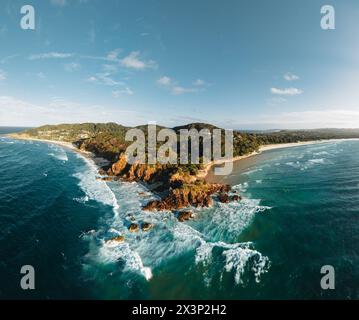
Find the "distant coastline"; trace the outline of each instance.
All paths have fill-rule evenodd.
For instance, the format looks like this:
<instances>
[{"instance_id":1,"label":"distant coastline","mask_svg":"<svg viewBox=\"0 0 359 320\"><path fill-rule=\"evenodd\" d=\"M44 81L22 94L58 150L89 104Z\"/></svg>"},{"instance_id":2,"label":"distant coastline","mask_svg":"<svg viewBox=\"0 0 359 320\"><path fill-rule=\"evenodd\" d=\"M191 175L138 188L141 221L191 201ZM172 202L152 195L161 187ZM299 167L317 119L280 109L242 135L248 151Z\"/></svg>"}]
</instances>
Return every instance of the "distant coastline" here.
<instances>
[{"instance_id":1,"label":"distant coastline","mask_svg":"<svg viewBox=\"0 0 359 320\"><path fill-rule=\"evenodd\" d=\"M12 133L11 134L7 134L4 136L11 138L19 140L30 141L36 141L45 143L49 143L61 146L71 150L81 155L86 158L91 160L94 164L100 168L103 164L105 160L106 159L100 159L96 157L96 155L88 151L82 150L77 147L72 143L69 142L56 140L40 139L24 135L25 134Z\"/></svg>"},{"instance_id":2,"label":"distant coastline","mask_svg":"<svg viewBox=\"0 0 359 320\"><path fill-rule=\"evenodd\" d=\"M153 165L145 163L129 163L125 151L129 145L125 137L129 128L115 123L86 123L82 124L75 124L47 125L22 132L10 134L7 136L17 139L29 140L57 144L78 152L90 159L98 166L98 179L105 181L122 181L143 183L153 192L158 195L160 200L151 200L141 208L145 211L171 211L178 216L178 210L188 209L192 207L211 207L215 201L225 203L242 201L241 195L228 184L217 181L211 182L208 174L213 167L225 162L233 162L248 158L270 150L352 139L359 139L359 130L334 129L302 130L292 131L288 130L263 134L251 134L237 131L233 131L233 155L226 160L213 161L207 164L172 164L172 165L157 163ZM179 134L182 129L200 131L205 129L210 131L216 129L225 130L206 123L191 123L184 126L171 128L175 134ZM186 217L180 220L191 220L192 214L188 211ZM146 130L146 126L141 126L141 130Z\"/></svg>"},{"instance_id":3,"label":"distant coastline","mask_svg":"<svg viewBox=\"0 0 359 320\"><path fill-rule=\"evenodd\" d=\"M359 138L343 138L341 139L328 139L324 140L302 141L290 143L273 144L263 145L259 147L259 150L245 155L239 156L234 157L230 159L224 160L213 161L207 164L204 169L200 170L196 175L196 178L202 179L206 179L211 169L216 166L229 162L235 162L255 156L263 153L264 152L279 149L297 147L309 145L327 143L339 141L344 141L359 140ZM24 134L14 133L6 134L8 137L21 140L36 141L56 144L70 149L83 155L89 158L89 157L98 165L95 160L96 155L92 153L87 151L81 150L72 143L64 141L43 139L35 138Z\"/></svg>"},{"instance_id":4,"label":"distant coastline","mask_svg":"<svg viewBox=\"0 0 359 320\"><path fill-rule=\"evenodd\" d=\"M291 143L275 144L264 145L260 146L258 151L253 152L246 155L234 157L230 159L226 160L214 161L208 163L204 169L199 171L197 175L198 178L203 178L205 179L208 175L211 169L215 166L219 166L222 164L229 162L235 162L255 156L267 151L278 149L289 148L317 144L328 143L338 141L344 141L359 140L359 138L344 138L342 139L336 139L318 140L298 142Z\"/></svg>"}]
</instances>

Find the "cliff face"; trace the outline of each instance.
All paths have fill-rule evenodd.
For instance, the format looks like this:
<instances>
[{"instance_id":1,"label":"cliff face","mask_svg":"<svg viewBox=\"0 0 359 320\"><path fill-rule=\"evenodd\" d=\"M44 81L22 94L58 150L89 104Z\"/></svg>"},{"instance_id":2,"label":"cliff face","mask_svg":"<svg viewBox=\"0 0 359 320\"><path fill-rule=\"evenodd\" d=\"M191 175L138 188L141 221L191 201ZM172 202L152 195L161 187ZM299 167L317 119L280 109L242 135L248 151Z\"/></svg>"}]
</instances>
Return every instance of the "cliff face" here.
<instances>
[{"instance_id":1,"label":"cliff face","mask_svg":"<svg viewBox=\"0 0 359 320\"><path fill-rule=\"evenodd\" d=\"M202 207L210 207L213 203L212 196L216 194L228 193L230 188L226 186L218 184L210 184L196 176L200 165L193 164L187 165L166 165L158 164L152 165L136 163L134 164L129 164L124 153L128 145L125 140L125 135L128 128L113 123L103 124L95 124L87 123L85 124L66 124L54 126L44 126L26 131L25 134L34 138L71 142L81 150L91 152L97 157L101 157L107 159L111 164L100 169L99 173L103 176L103 180L108 181L122 179L126 181L136 181L146 183L151 190L159 194L162 199L158 201L153 201L147 204L144 209L149 210L174 210L191 206ZM211 130L216 127L205 124L198 123L195 124L174 128L177 133L181 129L198 129L207 128ZM229 197L222 196L217 199L229 199Z\"/></svg>"},{"instance_id":2,"label":"cliff face","mask_svg":"<svg viewBox=\"0 0 359 320\"><path fill-rule=\"evenodd\" d=\"M159 201L152 201L145 206L144 209L149 211L158 210L169 210L186 208L190 206L199 207L208 207L212 206L213 202L212 195L216 193L221 193L230 191L230 187L225 185L219 184L210 184L202 180L198 180L193 184L185 184L178 188L171 189L168 196L163 199Z\"/></svg>"},{"instance_id":3,"label":"cliff face","mask_svg":"<svg viewBox=\"0 0 359 320\"><path fill-rule=\"evenodd\" d=\"M240 196L236 194L229 195L230 187L222 185L211 184L197 178L196 174L200 166L195 164L185 165L164 165L128 164L124 155L127 145L125 138L126 133L129 128L113 123L85 123L81 124L74 124L50 125L28 130L17 135L21 137L71 142L82 150L92 152L98 157L102 157L108 160L112 165L100 169L100 174L104 176L104 180L121 179L129 181L138 181L147 183L151 190L161 193L162 199L158 201L153 201L145 206L145 210L169 210L182 208L190 206L211 206L213 202L212 196L218 195L218 201L225 203L240 200ZM310 130L262 132L251 133L235 131L233 140L234 148L233 156L238 156L247 154L258 150L259 145L266 144L340 138L359 138L359 133L358 129L324 129L322 130ZM173 128L177 134L182 129L207 129L211 131L217 127L204 123L195 123ZM144 132L147 130L146 126L139 126Z\"/></svg>"},{"instance_id":4,"label":"cliff face","mask_svg":"<svg viewBox=\"0 0 359 320\"><path fill-rule=\"evenodd\" d=\"M92 138L86 139L81 139L75 142L75 145L81 150L91 152L97 156L104 158L112 162L117 161L119 155L126 150L127 145L121 140L115 137L107 136L104 134L100 134L100 135Z\"/></svg>"},{"instance_id":5,"label":"cliff face","mask_svg":"<svg viewBox=\"0 0 359 320\"><path fill-rule=\"evenodd\" d=\"M230 191L230 186L219 184L211 184L202 179L197 179L196 176L181 171L178 166L169 166L157 164L156 165L138 164L128 164L125 155L121 154L116 162L109 167L106 172L109 176L115 176L128 181L137 181L146 182L150 186L154 186L151 190L165 193L160 201L152 201L145 206L144 210L150 211L159 210L172 210L184 208L191 206L200 207L210 207L213 203L212 195L226 193Z\"/></svg>"}]
</instances>

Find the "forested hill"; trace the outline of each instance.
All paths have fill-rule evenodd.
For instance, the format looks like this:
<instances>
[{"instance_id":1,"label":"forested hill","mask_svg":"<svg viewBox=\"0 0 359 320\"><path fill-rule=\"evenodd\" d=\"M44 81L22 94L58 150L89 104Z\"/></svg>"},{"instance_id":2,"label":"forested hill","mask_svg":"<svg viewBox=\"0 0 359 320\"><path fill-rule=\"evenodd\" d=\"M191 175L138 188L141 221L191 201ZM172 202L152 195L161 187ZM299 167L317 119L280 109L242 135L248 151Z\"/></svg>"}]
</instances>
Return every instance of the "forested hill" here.
<instances>
[{"instance_id":1,"label":"forested hill","mask_svg":"<svg viewBox=\"0 0 359 320\"><path fill-rule=\"evenodd\" d=\"M102 124L86 123L84 124L66 124L50 126L44 126L13 135L14 137L23 138L53 140L71 142L77 146L80 150L92 152L96 156L105 158L111 162L99 170L100 178L109 181L120 179L127 181L141 181L151 186L151 190L161 195L161 200L151 201L143 208L147 210L176 210L192 206L207 207L213 205L213 199L226 203L230 201L240 201L241 197L232 190L230 186L219 184L212 184L202 179L198 171L204 169L204 163L200 160L200 164L162 164L158 163L154 165L143 163L128 164L125 151L130 142L125 141L126 131L131 128L113 123ZM260 145L267 144L339 138L359 138L359 130L322 129L324 130L309 130L291 131L287 130L271 132L257 133L234 131L234 156L244 155L258 150ZM195 123L184 126L173 128L177 134L183 129L207 129L211 131L218 127L202 123ZM137 129L147 130L147 126L138 126ZM185 219L189 219L192 215L188 213ZM164 128L159 126L157 130Z\"/></svg>"},{"instance_id":2,"label":"forested hill","mask_svg":"<svg viewBox=\"0 0 359 320\"><path fill-rule=\"evenodd\" d=\"M261 144L268 144L285 143L303 141L323 140L332 139L338 139L359 138L359 129L317 129L313 130L280 130L272 132L256 133L255 135Z\"/></svg>"},{"instance_id":3,"label":"forested hill","mask_svg":"<svg viewBox=\"0 0 359 320\"><path fill-rule=\"evenodd\" d=\"M115 157L126 148L128 144L125 140L125 134L130 127L123 126L115 123L86 123L82 124L70 124L48 125L24 131L24 134L34 138L72 142L85 142L89 145L94 148L94 151L105 152ZM280 130L269 132L247 132L236 130L234 132L234 156L238 156L247 154L257 150L262 145L305 141L334 139L359 138L359 129L317 129L315 130ZM178 134L181 129L195 129L199 130L204 129L208 129L211 131L219 128L210 124L202 123L193 123L172 128ZM147 134L147 125L136 126ZM158 130L166 127L161 126L157 126Z\"/></svg>"}]
</instances>

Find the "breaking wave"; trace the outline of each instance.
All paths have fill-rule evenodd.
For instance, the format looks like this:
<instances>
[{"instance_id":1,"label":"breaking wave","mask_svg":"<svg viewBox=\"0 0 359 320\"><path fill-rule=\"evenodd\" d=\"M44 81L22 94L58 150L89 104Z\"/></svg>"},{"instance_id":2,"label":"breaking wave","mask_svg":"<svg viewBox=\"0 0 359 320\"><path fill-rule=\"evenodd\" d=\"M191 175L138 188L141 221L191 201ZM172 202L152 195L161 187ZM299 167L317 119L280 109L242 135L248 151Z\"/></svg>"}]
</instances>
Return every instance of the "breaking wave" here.
<instances>
[{"instance_id":1,"label":"breaking wave","mask_svg":"<svg viewBox=\"0 0 359 320\"><path fill-rule=\"evenodd\" d=\"M246 271L252 272L256 282L260 282L261 275L269 271L270 262L268 257L264 256L259 252L253 248L253 244L251 242L243 243L229 244L222 242L218 242L212 243L202 242L201 246L198 247L196 251L196 264L202 264L207 267L212 263L214 247L220 248L222 252L221 254L225 259L223 263L223 271L230 272L234 272L234 279L236 284L245 284L244 275Z\"/></svg>"},{"instance_id":2,"label":"breaking wave","mask_svg":"<svg viewBox=\"0 0 359 320\"><path fill-rule=\"evenodd\" d=\"M112 191L108 186L106 182L99 180L97 180L98 176L98 170L97 166L93 162L93 161L87 158L77 154L77 157L81 159L85 162L85 170L79 172L72 175L79 180L78 184L85 193L87 198L83 198L93 200L94 200L113 207L114 211L119 208L115 194Z\"/></svg>"},{"instance_id":3,"label":"breaking wave","mask_svg":"<svg viewBox=\"0 0 359 320\"><path fill-rule=\"evenodd\" d=\"M55 145L50 144L49 147L50 148L52 152L51 151L48 155L53 157L58 160L66 162L68 161L68 157L66 151L62 148Z\"/></svg>"},{"instance_id":4,"label":"breaking wave","mask_svg":"<svg viewBox=\"0 0 359 320\"><path fill-rule=\"evenodd\" d=\"M85 159L86 169L73 175L79 180L79 185L87 196L74 200L80 202L94 200L113 207L114 216L110 218L106 218L96 231L82 236L90 242L90 250L86 257L90 265L94 264L114 264L118 268L116 262L122 261L124 265L123 271L139 273L148 281L152 278L154 269L172 258L193 252L193 262L195 266L201 263L211 268L210 264L213 248L219 248L222 252L222 272L233 272L236 285L243 283L244 273L249 271L258 282L260 277L269 267L269 259L254 249L253 243L239 243L229 244L222 240L233 241L252 221L255 214L262 212L271 208L260 205L260 200L250 199L244 199L240 202L227 204L216 203L211 209L192 209L198 218L188 223L180 223L171 212L165 212L149 213L142 210L143 205L157 197L140 184L123 182L109 183L96 180L97 174L97 167L91 160L78 155L81 159ZM149 232L129 233L128 226L132 223L137 223L140 227L143 222L154 224L154 228ZM232 188L242 192L248 187L248 182ZM120 235L124 237L124 242L108 241ZM206 279L206 271L202 276Z\"/></svg>"}]
</instances>

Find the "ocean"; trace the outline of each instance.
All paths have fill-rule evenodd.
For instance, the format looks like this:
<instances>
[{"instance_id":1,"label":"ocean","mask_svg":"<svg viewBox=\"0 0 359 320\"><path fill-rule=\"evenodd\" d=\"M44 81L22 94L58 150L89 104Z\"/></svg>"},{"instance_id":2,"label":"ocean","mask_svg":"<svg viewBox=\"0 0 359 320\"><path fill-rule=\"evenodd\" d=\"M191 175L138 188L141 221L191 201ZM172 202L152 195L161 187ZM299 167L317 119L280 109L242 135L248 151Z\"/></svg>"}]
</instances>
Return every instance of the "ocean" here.
<instances>
[{"instance_id":1,"label":"ocean","mask_svg":"<svg viewBox=\"0 0 359 320\"><path fill-rule=\"evenodd\" d=\"M230 184L244 196L242 202L226 204L216 203L213 208L195 210L197 219L180 224L170 212L156 213L143 212L140 207L156 196L137 183L97 181L97 167L90 160L65 147L43 142L19 141L0 136L0 299L321 299L359 299L359 141L340 141L268 151L260 155L236 162L232 174L225 177L210 177L215 180ZM35 270L35 290L22 290L20 286L22 265L32 265ZM335 290L323 290L320 285L322 275L320 271L323 265L332 265L335 270ZM126 230L132 222L149 222L155 225L151 231L132 234ZM126 242L115 246L108 245L106 241L117 235L124 235ZM13 130L0 128L0 135Z\"/></svg>"}]
</instances>

